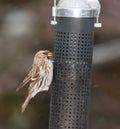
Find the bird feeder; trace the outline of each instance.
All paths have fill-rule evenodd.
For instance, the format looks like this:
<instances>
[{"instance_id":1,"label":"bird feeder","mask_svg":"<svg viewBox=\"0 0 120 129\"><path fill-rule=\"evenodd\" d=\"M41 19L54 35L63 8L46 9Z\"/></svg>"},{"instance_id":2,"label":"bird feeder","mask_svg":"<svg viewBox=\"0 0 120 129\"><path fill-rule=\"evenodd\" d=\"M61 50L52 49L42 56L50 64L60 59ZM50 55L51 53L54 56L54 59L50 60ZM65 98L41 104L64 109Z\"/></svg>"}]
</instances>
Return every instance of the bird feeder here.
<instances>
[{"instance_id":1,"label":"bird feeder","mask_svg":"<svg viewBox=\"0 0 120 129\"><path fill-rule=\"evenodd\" d=\"M101 23L98 22L98 19L100 11L100 4L98 0L61 0L57 2L57 4L55 0L54 5L52 9L52 14L54 18L51 22L52 25L55 25L55 37L54 60L54 73L53 82L51 90L51 99L50 110L49 129L87 129L88 125L88 114L90 95L91 74L92 70L92 59L93 51L94 27L101 27Z\"/></svg>"}]
</instances>

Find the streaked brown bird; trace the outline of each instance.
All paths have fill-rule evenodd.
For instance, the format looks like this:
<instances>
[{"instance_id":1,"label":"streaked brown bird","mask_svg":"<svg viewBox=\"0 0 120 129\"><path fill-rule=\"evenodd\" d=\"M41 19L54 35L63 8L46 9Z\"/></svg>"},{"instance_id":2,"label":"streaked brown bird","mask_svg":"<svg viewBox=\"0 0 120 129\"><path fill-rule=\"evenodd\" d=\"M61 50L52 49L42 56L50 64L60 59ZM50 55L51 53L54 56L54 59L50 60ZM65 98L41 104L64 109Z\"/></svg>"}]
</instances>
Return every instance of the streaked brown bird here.
<instances>
[{"instance_id":1,"label":"streaked brown bird","mask_svg":"<svg viewBox=\"0 0 120 129\"><path fill-rule=\"evenodd\" d=\"M32 68L21 84L16 90L17 91L18 91L29 83L28 93L25 101L22 106L21 112L24 112L30 100L39 92L43 91L47 91L49 88L53 78L53 62L51 58L52 57L52 53L50 51L46 50L41 50L39 51L35 54L35 55L33 63Z\"/></svg>"}]
</instances>

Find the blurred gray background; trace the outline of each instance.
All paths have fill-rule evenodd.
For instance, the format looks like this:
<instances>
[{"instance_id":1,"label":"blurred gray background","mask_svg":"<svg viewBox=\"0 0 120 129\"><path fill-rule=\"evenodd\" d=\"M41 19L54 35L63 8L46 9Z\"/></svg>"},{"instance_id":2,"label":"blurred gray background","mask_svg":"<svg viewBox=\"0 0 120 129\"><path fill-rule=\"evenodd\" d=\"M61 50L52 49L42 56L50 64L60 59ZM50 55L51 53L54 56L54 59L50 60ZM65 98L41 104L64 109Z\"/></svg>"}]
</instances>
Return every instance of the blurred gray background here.
<instances>
[{"instance_id":1,"label":"blurred gray background","mask_svg":"<svg viewBox=\"0 0 120 129\"><path fill-rule=\"evenodd\" d=\"M20 111L21 105L25 98L26 88L17 93L16 93L15 89L21 82L30 69L33 59L34 55L38 50L43 49L48 49L52 51L54 46L54 27L50 25L51 18L51 7L53 4L53 0L0 0L0 129L48 129L48 121L50 97L50 92L43 92L38 94L30 103L24 114L21 114ZM103 27L99 29L95 29L95 42L93 62L93 72L91 89L92 93L91 92L90 114L89 129L120 129L120 12L120 0L100 0L102 7L102 9L100 17L100 21L103 25Z\"/></svg>"}]
</instances>

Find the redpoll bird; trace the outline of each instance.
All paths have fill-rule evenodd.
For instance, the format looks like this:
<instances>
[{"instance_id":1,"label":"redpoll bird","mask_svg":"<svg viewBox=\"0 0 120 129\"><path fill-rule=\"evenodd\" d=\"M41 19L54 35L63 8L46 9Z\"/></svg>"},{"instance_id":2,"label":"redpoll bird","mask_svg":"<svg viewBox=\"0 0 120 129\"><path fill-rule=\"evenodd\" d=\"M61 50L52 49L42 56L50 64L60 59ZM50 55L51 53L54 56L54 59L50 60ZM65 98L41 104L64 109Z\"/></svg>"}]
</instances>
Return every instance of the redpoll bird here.
<instances>
[{"instance_id":1,"label":"redpoll bird","mask_svg":"<svg viewBox=\"0 0 120 129\"><path fill-rule=\"evenodd\" d=\"M16 91L17 91L23 87L28 83L30 83L28 90L28 94L24 103L23 103L21 111L24 112L30 100L39 92L48 90L50 85L52 81L53 75L53 62L51 58L52 57L52 53L50 51L46 50L40 50L40 51L36 53L34 59L33 63L32 68L28 74L25 78L22 83L17 89Z\"/></svg>"}]
</instances>

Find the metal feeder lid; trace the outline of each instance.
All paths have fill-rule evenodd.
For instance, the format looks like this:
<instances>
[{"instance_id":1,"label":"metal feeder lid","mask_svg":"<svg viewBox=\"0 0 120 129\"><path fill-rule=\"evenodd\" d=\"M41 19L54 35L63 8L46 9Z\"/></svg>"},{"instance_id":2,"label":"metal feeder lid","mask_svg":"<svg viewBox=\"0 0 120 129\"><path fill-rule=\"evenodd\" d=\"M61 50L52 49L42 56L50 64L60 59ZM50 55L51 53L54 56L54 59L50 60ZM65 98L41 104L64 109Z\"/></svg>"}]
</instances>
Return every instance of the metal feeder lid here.
<instances>
[{"instance_id":1,"label":"metal feeder lid","mask_svg":"<svg viewBox=\"0 0 120 129\"><path fill-rule=\"evenodd\" d=\"M77 18L84 17L82 18L87 17L85 18L90 17L95 17L97 18L97 22L95 26L98 27L96 26L100 26L101 23L98 23L98 18L100 13L101 7L100 2L99 4L99 0L59 0L56 5L56 0L54 0L54 5L52 9L52 16L54 16L54 19L53 24L57 24L55 16L56 17L72 17Z\"/></svg>"},{"instance_id":2,"label":"metal feeder lid","mask_svg":"<svg viewBox=\"0 0 120 129\"><path fill-rule=\"evenodd\" d=\"M56 16L59 17L98 17L100 13L100 8L101 8L100 4L98 0L59 0L56 7Z\"/></svg>"}]
</instances>

